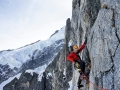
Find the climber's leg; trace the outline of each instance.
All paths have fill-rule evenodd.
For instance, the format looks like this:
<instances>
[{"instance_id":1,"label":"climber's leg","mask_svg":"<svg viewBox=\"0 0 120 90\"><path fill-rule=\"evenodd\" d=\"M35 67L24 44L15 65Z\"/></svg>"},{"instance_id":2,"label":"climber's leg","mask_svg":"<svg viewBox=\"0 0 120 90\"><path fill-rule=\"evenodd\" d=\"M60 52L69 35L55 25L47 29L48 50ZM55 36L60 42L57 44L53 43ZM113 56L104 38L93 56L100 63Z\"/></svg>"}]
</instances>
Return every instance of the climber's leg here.
<instances>
[{"instance_id":1,"label":"climber's leg","mask_svg":"<svg viewBox=\"0 0 120 90\"><path fill-rule=\"evenodd\" d=\"M82 82L81 77L82 76L79 76L77 84L78 90L82 87L84 86L82 85L81 84L81 80Z\"/></svg>"}]
</instances>

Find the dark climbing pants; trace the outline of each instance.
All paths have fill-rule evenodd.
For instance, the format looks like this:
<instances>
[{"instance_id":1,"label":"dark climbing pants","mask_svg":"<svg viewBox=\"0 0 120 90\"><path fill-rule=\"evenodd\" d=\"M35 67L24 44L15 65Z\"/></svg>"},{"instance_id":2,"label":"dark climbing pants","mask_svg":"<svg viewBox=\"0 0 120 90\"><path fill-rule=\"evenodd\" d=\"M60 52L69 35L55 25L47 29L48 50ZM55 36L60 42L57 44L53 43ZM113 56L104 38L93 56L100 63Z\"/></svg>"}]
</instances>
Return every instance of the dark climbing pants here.
<instances>
[{"instance_id":1,"label":"dark climbing pants","mask_svg":"<svg viewBox=\"0 0 120 90\"><path fill-rule=\"evenodd\" d=\"M81 69L81 73L84 73L85 71L85 62L83 61L79 61L78 63Z\"/></svg>"},{"instance_id":2,"label":"dark climbing pants","mask_svg":"<svg viewBox=\"0 0 120 90\"><path fill-rule=\"evenodd\" d=\"M81 86L81 81L82 81L80 76L79 76L77 84L77 87L80 88Z\"/></svg>"},{"instance_id":3,"label":"dark climbing pants","mask_svg":"<svg viewBox=\"0 0 120 90\"><path fill-rule=\"evenodd\" d=\"M80 73L79 71L80 75L81 76L79 76L77 84L78 88L82 87L81 86L81 80L82 82L81 77L83 73L84 75L85 69L85 62L83 61L79 61L78 63L81 69Z\"/></svg>"}]
</instances>

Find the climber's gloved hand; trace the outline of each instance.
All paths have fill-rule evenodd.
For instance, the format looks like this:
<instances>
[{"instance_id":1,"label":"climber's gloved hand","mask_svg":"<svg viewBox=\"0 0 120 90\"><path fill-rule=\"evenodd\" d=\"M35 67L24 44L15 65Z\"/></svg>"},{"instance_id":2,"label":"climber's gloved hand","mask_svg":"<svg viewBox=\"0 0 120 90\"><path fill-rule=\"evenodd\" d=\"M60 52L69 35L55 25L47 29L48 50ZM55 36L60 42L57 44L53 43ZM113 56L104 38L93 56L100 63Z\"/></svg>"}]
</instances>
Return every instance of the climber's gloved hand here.
<instances>
[{"instance_id":1,"label":"climber's gloved hand","mask_svg":"<svg viewBox=\"0 0 120 90\"><path fill-rule=\"evenodd\" d=\"M87 40L87 37L85 37L85 40Z\"/></svg>"},{"instance_id":2,"label":"climber's gloved hand","mask_svg":"<svg viewBox=\"0 0 120 90\"><path fill-rule=\"evenodd\" d=\"M85 44L87 44L87 37L85 37L84 45Z\"/></svg>"},{"instance_id":3,"label":"climber's gloved hand","mask_svg":"<svg viewBox=\"0 0 120 90\"><path fill-rule=\"evenodd\" d=\"M88 33L86 31L85 38L84 44L87 44L87 39Z\"/></svg>"}]
</instances>

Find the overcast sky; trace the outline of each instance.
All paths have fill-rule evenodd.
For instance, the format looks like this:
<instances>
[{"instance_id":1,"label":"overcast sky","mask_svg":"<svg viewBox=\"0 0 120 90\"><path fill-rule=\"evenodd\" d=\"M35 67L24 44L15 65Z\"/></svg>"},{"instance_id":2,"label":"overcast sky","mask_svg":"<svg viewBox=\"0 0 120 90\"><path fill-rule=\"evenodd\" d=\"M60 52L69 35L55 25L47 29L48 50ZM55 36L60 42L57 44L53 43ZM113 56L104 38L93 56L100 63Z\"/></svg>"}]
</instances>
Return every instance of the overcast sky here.
<instances>
[{"instance_id":1,"label":"overcast sky","mask_svg":"<svg viewBox=\"0 0 120 90\"><path fill-rule=\"evenodd\" d=\"M0 0L0 50L15 49L31 43L35 42L39 40L45 40L49 38L51 34L52 34L57 30L58 30L64 26L65 26L67 18L71 18L72 12L72 0Z\"/></svg>"}]
</instances>

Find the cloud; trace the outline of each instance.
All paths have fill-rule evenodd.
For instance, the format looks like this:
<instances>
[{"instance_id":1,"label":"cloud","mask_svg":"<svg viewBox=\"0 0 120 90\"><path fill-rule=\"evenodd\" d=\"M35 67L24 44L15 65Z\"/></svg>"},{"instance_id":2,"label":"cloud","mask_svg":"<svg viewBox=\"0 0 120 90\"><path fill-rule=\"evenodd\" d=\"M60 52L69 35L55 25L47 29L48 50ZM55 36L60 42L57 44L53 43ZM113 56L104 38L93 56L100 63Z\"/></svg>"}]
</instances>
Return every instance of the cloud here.
<instances>
[{"instance_id":1,"label":"cloud","mask_svg":"<svg viewBox=\"0 0 120 90\"><path fill-rule=\"evenodd\" d=\"M2 34L2 36L6 36L6 40L5 37L1 39L0 44L2 43L4 46L4 43L7 44L7 38L9 38L14 39L11 45L12 46L16 48L16 45L17 40L22 41L22 44L20 42L17 46L17 47L21 47L20 45L25 45L34 42L38 40L45 40L49 38L51 34L52 34L57 30L64 26L65 26L67 18L71 18L72 6L72 0L54 0L50 1L46 0L1 0L0 3L0 24L0 38ZM0 48L0 50L4 49L5 48ZM6 48L10 49L7 47L5 47L6 50ZM4 38L5 40L4 42Z\"/></svg>"}]
</instances>

